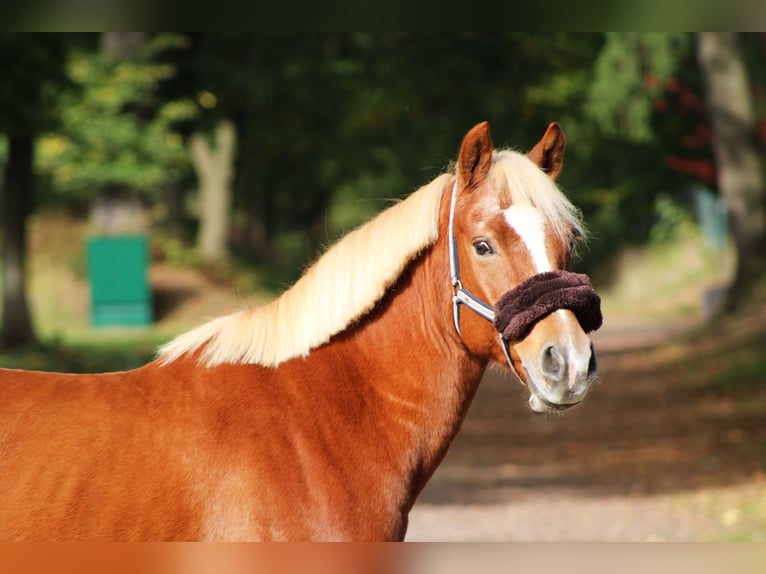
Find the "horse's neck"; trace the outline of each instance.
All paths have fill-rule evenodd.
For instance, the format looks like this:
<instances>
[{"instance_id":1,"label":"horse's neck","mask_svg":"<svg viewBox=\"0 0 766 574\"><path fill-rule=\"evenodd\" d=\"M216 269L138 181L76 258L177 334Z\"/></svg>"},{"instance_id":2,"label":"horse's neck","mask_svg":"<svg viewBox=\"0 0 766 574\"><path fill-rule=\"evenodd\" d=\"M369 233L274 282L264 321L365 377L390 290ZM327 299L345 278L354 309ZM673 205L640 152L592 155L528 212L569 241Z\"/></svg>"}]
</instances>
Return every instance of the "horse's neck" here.
<instances>
[{"instance_id":1,"label":"horse's neck","mask_svg":"<svg viewBox=\"0 0 766 574\"><path fill-rule=\"evenodd\" d=\"M367 320L362 322L349 338L354 350L353 359L367 380L365 386L377 396L380 406L378 414L392 444L400 445L401 465L410 467L412 486L412 502L441 460L460 426L483 373L486 363L468 353L452 325L449 268L446 241L440 239L414 262L401 278L389 296Z\"/></svg>"}]
</instances>

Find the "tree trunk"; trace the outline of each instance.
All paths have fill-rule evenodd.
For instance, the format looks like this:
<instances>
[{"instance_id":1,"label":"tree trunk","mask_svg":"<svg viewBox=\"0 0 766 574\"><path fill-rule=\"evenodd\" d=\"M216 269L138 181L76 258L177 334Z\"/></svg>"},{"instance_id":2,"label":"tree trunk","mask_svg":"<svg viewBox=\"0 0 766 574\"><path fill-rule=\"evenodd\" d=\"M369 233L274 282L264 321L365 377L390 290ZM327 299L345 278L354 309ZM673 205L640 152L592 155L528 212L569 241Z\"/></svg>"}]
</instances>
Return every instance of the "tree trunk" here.
<instances>
[{"instance_id":1,"label":"tree trunk","mask_svg":"<svg viewBox=\"0 0 766 574\"><path fill-rule=\"evenodd\" d=\"M757 145L757 123L746 69L737 35L733 33L698 33L696 37L698 58L706 86L708 106L714 135L713 148L718 174L718 187L728 206L730 223L737 253L737 263L734 280L728 295L728 311L737 311L754 298L763 296L766 283L766 198L764 192L764 164Z\"/></svg>"},{"instance_id":2,"label":"tree trunk","mask_svg":"<svg viewBox=\"0 0 766 574\"><path fill-rule=\"evenodd\" d=\"M2 284L3 288L2 311L2 321L0 325L0 344L6 348L13 348L36 343L26 296L26 222L31 206L33 155L34 137L24 136L9 136L8 157L4 175L3 194L3 261Z\"/></svg>"},{"instance_id":3,"label":"tree trunk","mask_svg":"<svg viewBox=\"0 0 766 574\"><path fill-rule=\"evenodd\" d=\"M200 227L198 235L198 249L201 260L207 262L222 260L228 256L228 239L230 226L231 182L235 152L236 136L234 124L224 119L218 126L214 133L215 141L211 144L210 140L200 133L195 133L191 138L190 144L192 160L196 170L200 187L199 196L199 213Z\"/></svg>"}]
</instances>

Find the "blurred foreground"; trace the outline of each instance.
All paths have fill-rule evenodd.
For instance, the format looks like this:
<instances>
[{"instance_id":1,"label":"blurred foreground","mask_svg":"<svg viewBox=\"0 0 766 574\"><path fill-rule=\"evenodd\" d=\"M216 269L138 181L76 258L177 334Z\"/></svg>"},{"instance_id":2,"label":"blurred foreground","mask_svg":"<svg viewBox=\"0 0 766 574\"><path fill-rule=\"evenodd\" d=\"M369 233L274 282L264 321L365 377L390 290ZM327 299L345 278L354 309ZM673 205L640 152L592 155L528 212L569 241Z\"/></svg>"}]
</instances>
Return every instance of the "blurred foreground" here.
<instances>
[{"instance_id":1,"label":"blurred foreground","mask_svg":"<svg viewBox=\"0 0 766 574\"><path fill-rule=\"evenodd\" d=\"M453 545L331 544L187 544L61 544L46 545L43 553L36 544L0 545L0 568L5 572L44 572L65 570L88 574L107 571L116 574L139 572L146 574L212 574L224 571L231 574L452 574L475 572L486 574L533 571L539 574L553 574L564 570L574 573L600 574L618 571L627 574L693 572L704 574L735 572L741 574L760 572L766 554L760 546L680 545L646 546L624 545L493 545L475 544Z\"/></svg>"}]
</instances>

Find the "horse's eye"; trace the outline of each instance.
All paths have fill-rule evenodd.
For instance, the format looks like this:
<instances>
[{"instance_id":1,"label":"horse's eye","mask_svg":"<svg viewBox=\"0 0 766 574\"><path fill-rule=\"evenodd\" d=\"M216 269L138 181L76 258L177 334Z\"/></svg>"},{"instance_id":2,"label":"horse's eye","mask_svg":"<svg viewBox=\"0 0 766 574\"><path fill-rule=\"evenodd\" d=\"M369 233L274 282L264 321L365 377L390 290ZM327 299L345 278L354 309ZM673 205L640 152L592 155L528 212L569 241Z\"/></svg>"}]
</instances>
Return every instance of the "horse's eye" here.
<instances>
[{"instance_id":1,"label":"horse's eye","mask_svg":"<svg viewBox=\"0 0 766 574\"><path fill-rule=\"evenodd\" d=\"M480 256L485 256L490 255L496 253L488 241L483 239L478 240L474 241L473 246L476 253Z\"/></svg>"}]
</instances>

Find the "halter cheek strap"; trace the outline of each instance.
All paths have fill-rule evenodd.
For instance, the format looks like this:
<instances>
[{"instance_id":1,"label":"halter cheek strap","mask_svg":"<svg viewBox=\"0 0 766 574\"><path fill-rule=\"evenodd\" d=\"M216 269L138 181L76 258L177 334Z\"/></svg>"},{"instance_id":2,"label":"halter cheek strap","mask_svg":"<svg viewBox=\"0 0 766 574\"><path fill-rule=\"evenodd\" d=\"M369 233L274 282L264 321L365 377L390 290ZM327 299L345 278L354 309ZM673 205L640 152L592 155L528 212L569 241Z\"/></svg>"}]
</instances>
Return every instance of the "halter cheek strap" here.
<instances>
[{"instance_id":1,"label":"halter cheek strap","mask_svg":"<svg viewBox=\"0 0 766 574\"><path fill-rule=\"evenodd\" d=\"M462 334L460 326L460 315L461 305L464 305L483 318L494 324L495 320L495 308L480 299L463 287L460 277L457 248L454 232L454 216L457 192L457 180L452 187L450 206L448 235L450 272L453 294L452 298L453 310L453 322L457 333L462 339ZM514 365L510 352L508 343L500 332L499 339L504 354L509 365L516 375L521 379Z\"/></svg>"}]
</instances>

